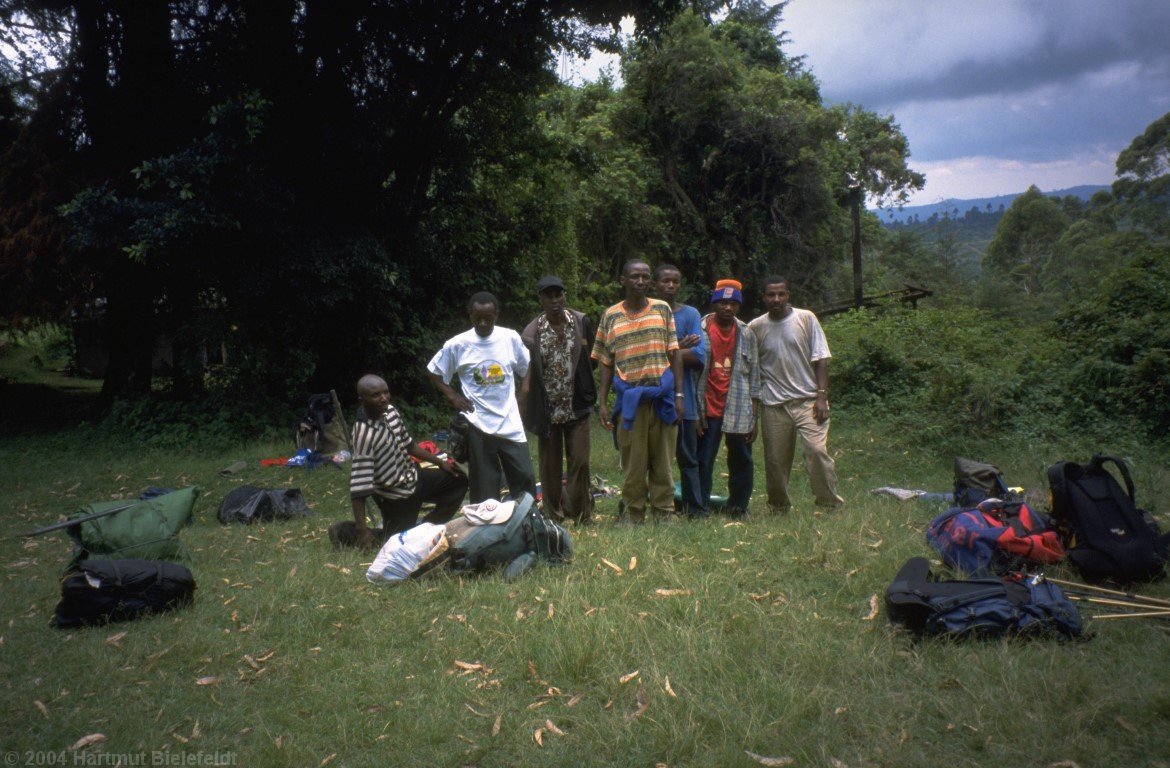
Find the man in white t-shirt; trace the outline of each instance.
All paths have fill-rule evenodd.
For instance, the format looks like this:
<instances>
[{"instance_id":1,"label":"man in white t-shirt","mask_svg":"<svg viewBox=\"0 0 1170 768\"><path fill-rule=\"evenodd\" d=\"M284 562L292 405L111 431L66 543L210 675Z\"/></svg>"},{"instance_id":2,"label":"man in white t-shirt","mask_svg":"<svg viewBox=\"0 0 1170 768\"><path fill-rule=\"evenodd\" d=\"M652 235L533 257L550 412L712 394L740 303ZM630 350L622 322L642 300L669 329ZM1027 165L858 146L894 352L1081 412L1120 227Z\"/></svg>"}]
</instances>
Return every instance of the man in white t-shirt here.
<instances>
[{"instance_id":1,"label":"man in white t-shirt","mask_svg":"<svg viewBox=\"0 0 1170 768\"><path fill-rule=\"evenodd\" d=\"M499 498L503 478L512 494L525 491L535 496L535 478L518 403L527 401L530 354L516 331L495 326L500 305L495 296L485 291L472 296L467 307L473 328L448 340L427 366L434 384L455 408L466 413L470 424L468 439L470 502L474 504L490 498ZM461 383L462 394L450 385L456 378Z\"/></svg>"},{"instance_id":2,"label":"man in white t-shirt","mask_svg":"<svg viewBox=\"0 0 1170 768\"><path fill-rule=\"evenodd\" d=\"M814 313L789 306L789 292L785 277L771 276L763 284L763 302L768 311L748 324L757 337L761 375L762 437L764 448L768 510L773 513L785 513L792 507L788 487L796 440L799 435L815 502L819 506L835 509L842 507L845 501L838 495L835 463L827 449L829 419L827 362L831 355L822 328Z\"/></svg>"}]
</instances>

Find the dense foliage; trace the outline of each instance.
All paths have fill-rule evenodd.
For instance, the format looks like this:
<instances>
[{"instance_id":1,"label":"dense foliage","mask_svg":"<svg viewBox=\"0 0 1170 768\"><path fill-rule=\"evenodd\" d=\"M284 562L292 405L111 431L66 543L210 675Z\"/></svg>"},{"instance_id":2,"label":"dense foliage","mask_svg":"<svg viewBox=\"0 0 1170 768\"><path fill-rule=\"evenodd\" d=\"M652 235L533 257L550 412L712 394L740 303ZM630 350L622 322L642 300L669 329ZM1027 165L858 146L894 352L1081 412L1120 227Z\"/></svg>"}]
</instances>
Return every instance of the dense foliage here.
<instances>
[{"instance_id":1,"label":"dense foliage","mask_svg":"<svg viewBox=\"0 0 1170 768\"><path fill-rule=\"evenodd\" d=\"M643 0L601 3L548 0L414 3L372 0L339 3L241 0L160 3L3 0L0 10L8 50L0 174L0 272L6 320L34 317L63 320L80 308L104 318L109 356L103 390L109 400L146 395L155 381L150 352L161 337L174 349L166 388L181 402L216 397L252 412L299 401L310 388L346 387L361 370L382 370L408 401L428 392L420 364L444 337L465 326L463 303L473 290L492 290L504 300L503 323L518 326L537 308L529 286L540 273L558 270L587 311L612 302L618 266L633 254L682 264L696 286L728 271L749 275L784 264L808 287L822 289L840 255L846 214L839 198L848 172L873 195L896 198L922 181L905 167L906 142L891 119L822 104L814 78L782 52L781 5ZM615 49L617 21L632 14L638 31L625 60L626 87L559 85L550 66L559 50Z\"/></svg>"},{"instance_id":2,"label":"dense foliage","mask_svg":"<svg viewBox=\"0 0 1170 768\"><path fill-rule=\"evenodd\" d=\"M924 181L907 167L909 148L895 120L854 105L826 105L813 74L784 50L783 3L530 0L503 2L187 2L0 0L0 41L10 53L0 70L0 290L5 321L65 321L78 312L104 319L109 357L102 391L117 421L128 426L183 418L249 427L302 402L309 391L347 388L366 369L387 374L401 402L441 421L420 365L446 336L465 328L465 297L485 288L503 299L502 324L520 326L538 309L530 286L542 272L561 273L577 307L594 314L616 298L615 276L632 255L680 265L693 304L712 280L732 274L748 283L746 315L757 310L752 285L764 273L785 273L804 307L851 294L849 203L857 197L895 205ZM1029 190L1004 211L971 211L888 232L869 214L861 221L864 288L870 294L911 284L931 289L938 314L849 317L839 322L841 393L855 404L934 416L982 432L1054 421L1048 414L1089 407L1159 424L1167 422L1167 344L1157 292L1166 251L1167 118L1161 118L1120 155L1115 189L1086 203ZM622 52L623 86L608 78L578 87L559 83L551 71L557 51L620 50L616 22L632 14L638 30ZM161 338L170 349L168 374L160 379L152 353ZM132 402L161 387L178 406ZM997 338L998 355L981 348Z\"/></svg>"},{"instance_id":3,"label":"dense foliage","mask_svg":"<svg viewBox=\"0 0 1170 768\"><path fill-rule=\"evenodd\" d=\"M968 214L965 227L944 215L932 224L929 238L913 226L871 233L869 274L872 286L912 282L934 288L937 311L854 315L833 322L831 332L836 348L833 370L839 396L906 430L907 436L945 439L953 434L1130 435L1131 439L1164 439L1170 418L1170 250L1165 209L1170 168L1166 161L1166 136L1170 123L1165 117L1155 122L1119 156L1113 192L1098 192L1087 203L1072 197L1048 198L1032 186L1003 213L988 241Z\"/></svg>"}]
</instances>

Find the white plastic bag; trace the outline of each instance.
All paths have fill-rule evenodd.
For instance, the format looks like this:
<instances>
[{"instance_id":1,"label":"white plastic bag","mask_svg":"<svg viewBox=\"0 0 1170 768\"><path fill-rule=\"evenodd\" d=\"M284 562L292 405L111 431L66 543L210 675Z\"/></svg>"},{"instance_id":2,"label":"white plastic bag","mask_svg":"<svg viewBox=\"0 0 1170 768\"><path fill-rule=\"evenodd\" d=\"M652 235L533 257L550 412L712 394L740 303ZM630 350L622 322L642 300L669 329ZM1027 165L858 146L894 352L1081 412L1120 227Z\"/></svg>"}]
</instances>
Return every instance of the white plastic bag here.
<instances>
[{"instance_id":1,"label":"white plastic bag","mask_svg":"<svg viewBox=\"0 0 1170 768\"><path fill-rule=\"evenodd\" d=\"M409 577L419 566L422 561L441 540L444 532L444 526L427 523L423 523L415 527L391 537L383 546L366 573L367 580L373 583L401 581Z\"/></svg>"}]
</instances>

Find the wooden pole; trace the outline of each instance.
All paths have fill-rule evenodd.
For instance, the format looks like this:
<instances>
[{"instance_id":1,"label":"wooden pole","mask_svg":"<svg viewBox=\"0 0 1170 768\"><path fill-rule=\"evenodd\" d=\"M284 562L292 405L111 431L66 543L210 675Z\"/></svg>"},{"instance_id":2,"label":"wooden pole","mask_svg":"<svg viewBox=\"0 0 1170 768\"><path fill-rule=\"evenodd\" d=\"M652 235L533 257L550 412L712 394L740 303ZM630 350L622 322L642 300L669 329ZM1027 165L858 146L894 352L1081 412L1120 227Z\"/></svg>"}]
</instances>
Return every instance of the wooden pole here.
<instances>
[{"instance_id":1,"label":"wooden pole","mask_svg":"<svg viewBox=\"0 0 1170 768\"><path fill-rule=\"evenodd\" d=\"M1125 592L1087 584L1083 584L1049 577L1045 577L1045 580L1064 587L1068 587L1079 590L1089 590L1105 594L1126 598L1130 600L1136 600L1155 605L1170 607L1170 600L1163 600L1155 598L1140 596L1133 593Z\"/></svg>"},{"instance_id":2,"label":"wooden pole","mask_svg":"<svg viewBox=\"0 0 1170 768\"><path fill-rule=\"evenodd\" d=\"M860 309L863 304L862 269L861 252L861 236L860 213L862 194L862 187L858 185L852 188L851 193L852 225L853 230L852 251L854 299L855 308Z\"/></svg>"},{"instance_id":3,"label":"wooden pole","mask_svg":"<svg viewBox=\"0 0 1170 768\"><path fill-rule=\"evenodd\" d=\"M1092 619L1140 618L1145 617L1162 618L1166 618L1170 619L1170 610L1162 611L1137 612L1129 613L1103 614L1094 615Z\"/></svg>"}]
</instances>

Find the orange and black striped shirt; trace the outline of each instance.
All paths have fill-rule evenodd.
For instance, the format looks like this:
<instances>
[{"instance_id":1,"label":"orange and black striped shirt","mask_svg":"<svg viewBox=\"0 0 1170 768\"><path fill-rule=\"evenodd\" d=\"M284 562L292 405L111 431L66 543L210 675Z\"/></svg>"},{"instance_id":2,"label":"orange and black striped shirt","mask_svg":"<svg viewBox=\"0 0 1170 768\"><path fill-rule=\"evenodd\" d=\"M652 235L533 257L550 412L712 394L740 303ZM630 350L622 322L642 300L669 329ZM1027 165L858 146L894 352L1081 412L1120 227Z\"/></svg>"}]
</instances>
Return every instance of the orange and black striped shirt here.
<instances>
[{"instance_id":1,"label":"orange and black striped shirt","mask_svg":"<svg viewBox=\"0 0 1170 768\"><path fill-rule=\"evenodd\" d=\"M668 351L679 349L673 313L668 303L657 299L648 299L648 304L639 313L629 314L620 303L610 306L603 315L596 334L592 357L602 364L614 367L617 375L630 386L658 386L662 373L670 367Z\"/></svg>"}]
</instances>

